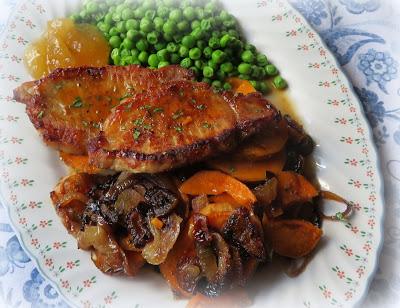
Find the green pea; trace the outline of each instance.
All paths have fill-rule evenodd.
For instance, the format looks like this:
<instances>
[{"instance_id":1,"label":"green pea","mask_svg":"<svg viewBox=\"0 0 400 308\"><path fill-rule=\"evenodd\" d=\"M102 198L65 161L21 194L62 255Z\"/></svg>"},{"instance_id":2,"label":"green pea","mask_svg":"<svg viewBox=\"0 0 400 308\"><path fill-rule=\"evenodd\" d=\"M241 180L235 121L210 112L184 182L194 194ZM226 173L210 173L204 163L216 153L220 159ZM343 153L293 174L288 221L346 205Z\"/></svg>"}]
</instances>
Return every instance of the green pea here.
<instances>
[{"instance_id":1,"label":"green pea","mask_svg":"<svg viewBox=\"0 0 400 308\"><path fill-rule=\"evenodd\" d=\"M170 11L167 6L161 6L157 8L157 15L163 18L168 16Z\"/></svg>"},{"instance_id":2,"label":"green pea","mask_svg":"<svg viewBox=\"0 0 400 308\"><path fill-rule=\"evenodd\" d=\"M182 45L185 46L185 47L190 49L190 48L194 47L194 46L196 42L195 38L191 35L187 35L182 38Z\"/></svg>"},{"instance_id":3,"label":"green pea","mask_svg":"<svg viewBox=\"0 0 400 308\"><path fill-rule=\"evenodd\" d=\"M232 89L232 87L230 83L226 82L223 84L224 91L225 90L227 90L228 91Z\"/></svg>"},{"instance_id":4,"label":"green pea","mask_svg":"<svg viewBox=\"0 0 400 308\"><path fill-rule=\"evenodd\" d=\"M129 40L135 41L139 39L140 37L141 39L141 33L139 31L135 30L128 30L127 34L127 38L131 39Z\"/></svg>"},{"instance_id":5,"label":"green pea","mask_svg":"<svg viewBox=\"0 0 400 308\"><path fill-rule=\"evenodd\" d=\"M209 66L205 66L203 69L203 75L208 78L211 78L214 74L214 70L213 68Z\"/></svg>"},{"instance_id":6,"label":"green pea","mask_svg":"<svg viewBox=\"0 0 400 308\"><path fill-rule=\"evenodd\" d=\"M112 36L109 40L109 45L110 43L111 47L116 48L120 46L122 41L121 42L121 38L118 36Z\"/></svg>"},{"instance_id":7,"label":"green pea","mask_svg":"<svg viewBox=\"0 0 400 308\"><path fill-rule=\"evenodd\" d=\"M167 49L162 49L157 52L157 55L161 62L162 61L168 61L169 59L169 51L168 53Z\"/></svg>"},{"instance_id":8,"label":"green pea","mask_svg":"<svg viewBox=\"0 0 400 308\"><path fill-rule=\"evenodd\" d=\"M112 19L114 22L118 22L121 21L121 13L119 13L115 12L114 14L113 12Z\"/></svg>"},{"instance_id":9,"label":"green pea","mask_svg":"<svg viewBox=\"0 0 400 308\"><path fill-rule=\"evenodd\" d=\"M130 19L134 17L134 11L128 8L127 8L123 10L121 14L121 18L124 20L126 20Z\"/></svg>"},{"instance_id":10,"label":"green pea","mask_svg":"<svg viewBox=\"0 0 400 308\"><path fill-rule=\"evenodd\" d=\"M287 87L287 83L285 79L280 76L276 76L273 81L273 85L278 89L283 89Z\"/></svg>"},{"instance_id":11,"label":"green pea","mask_svg":"<svg viewBox=\"0 0 400 308\"><path fill-rule=\"evenodd\" d=\"M154 7L156 4L154 0L144 0L142 4L144 8L148 10L154 8Z\"/></svg>"},{"instance_id":12,"label":"green pea","mask_svg":"<svg viewBox=\"0 0 400 308\"><path fill-rule=\"evenodd\" d=\"M250 76L245 74L240 74L239 73L238 78L245 80L250 80Z\"/></svg>"},{"instance_id":13,"label":"green pea","mask_svg":"<svg viewBox=\"0 0 400 308\"><path fill-rule=\"evenodd\" d=\"M213 48L214 49L218 49L220 46L220 39L219 39L216 37L211 37L208 42L209 47Z\"/></svg>"},{"instance_id":14,"label":"green pea","mask_svg":"<svg viewBox=\"0 0 400 308\"><path fill-rule=\"evenodd\" d=\"M182 32L183 32L189 29L189 22L185 20L183 20L177 23L177 29Z\"/></svg>"},{"instance_id":15,"label":"green pea","mask_svg":"<svg viewBox=\"0 0 400 308\"><path fill-rule=\"evenodd\" d=\"M126 29L129 30L138 30L139 28L139 22L137 20L133 19L128 19L125 24Z\"/></svg>"},{"instance_id":16,"label":"green pea","mask_svg":"<svg viewBox=\"0 0 400 308\"><path fill-rule=\"evenodd\" d=\"M199 27L197 28L195 28L191 33L192 36L197 40L201 39L204 35L204 31Z\"/></svg>"},{"instance_id":17,"label":"green pea","mask_svg":"<svg viewBox=\"0 0 400 308\"><path fill-rule=\"evenodd\" d=\"M219 81L224 81L226 78L226 72L225 74L222 70L218 70L215 75L216 79L221 80Z\"/></svg>"},{"instance_id":18,"label":"green pea","mask_svg":"<svg viewBox=\"0 0 400 308\"><path fill-rule=\"evenodd\" d=\"M200 59L202 53L200 49L196 47L197 48L193 48L189 50L189 57L194 60Z\"/></svg>"},{"instance_id":19,"label":"green pea","mask_svg":"<svg viewBox=\"0 0 400 308\"><path fill-rule=\"evenodd\" d=\"M140 30L146 33L147 33L153 30L154 28L154 24L151 19L146 18L142 18L140 22Z\"/></svg>"},{"instance_id":20,"label":"green pea","mask_svg":"<svg viewBox=\"0 0 400 308\"><path fill-rule=\"evenodd\" d=\"M148 44L146 40L142 39L141 38L138 42L137 40L136 47L137 49L141 51L144 51L148 49Z\"/></svg>"},{"instance_id":21,"label":"green pea","mask_svg":"<svg viewBox=\"0 0 400 308\"><path fill-rule=\"evenodd\" d=\"M160 61L158 65L158 68L161 68L169 65L171 64L167 61Z\"/></svg>"},{"instance_id":22,"label":"green pea","mask_svg":"<svg viewBox=\"0 0 400 308\"><path fill-rule=\"evenodd\" d=\"M233 71L233 64L230 62L225 62L227 63L222 63L220 67L221 71L223 71L225 73L229 73Z\"/></svg>"},{"instance_id":23,"label":"green pea","mask_svg":"<svg viewBox=\"0 0 400 308\"><path fill-rule=\"evenodd\" d=\"M164 24L163 27L163 31L167 34L171 34L172 36L176 30L176 24L175 22L171 20L167 20Z\"/></svg>"},{"instance_id":24,"label":"green pea","mask_svg":"<svg viewBox=\"0 0 400 308\"><path fill-rule=\"evenodd\" d=\"M86 8L87 12L91 14L97 12L99 9L99 5L95 2L92 1L90 2L86 5Z\"/></svg>"},{"instance_id":25,"label":"green pea","mask_svg":"<svg viewBox=\"0 0 400 308\"><path fill-rule=\"evenodd\" d=\"M180 61L180 57L177 53L174 53L170 54L170 62L173 64L178 64Z\"/></svg>"},{"instance_id":26,"label":"green pea","mask_svg":"<svg viewBox=\"0 0 400 308\"><path fill-rule=\"evenodd\" d=\"M111 57L113 60L116 56L120 56L120 52L119 48L114 48L111 52Z\"/></svg>"},{"instance_id":27,"label":"green pea","mask_svg":"<svg viewBox=\"0 0 400 308\"><path fill-rule=\"evenodd\" d=\"M179 22L182 18L182 11L179 9L174 9L170 12L169 17L170 19L176 22Z\"/></svg>"},{"instance_id":28,"label":"green pea","mask_svg":"<svg viewBox=\"0 0 400 308\"><path fill-rule=\"evenodd\" d=\"M189 54L189 50L188 48L184 46L180 46L179 51L180 58L181 57L187 57Z\"/></svg>"},{"instance_id":29,"label":"green pea","mask_svg":"<svg viewBox=\"0 0 400 308\"><path fill-rule=\"evenodd\" d=\"M111 29L111 25L107 23L103 22L101 24L100 22L97 26L101 32L102 31L104 33L108 33L110 30Z\"/></svg>"},{"instance_id":30,"label":"green pea","mask_svg":"<svg viewBox=\"0 0 400 308\"><path fill-rule=\"evenodd\" d=\"M125 38L122 43L123 48L128 49L126 50L130 50L133 47L134 43L129 38Z\"/></svg>"},{"instance_id":31,"label":"green pea","mask_svg":"<svg viewBox=\"0 0 400 308\"><path fill-rule=\"evenodd\" d=\"M115 36L119 34L120 33L116 27L111 27L109 31L109 35L111 36Z\"/></svg>"},{"instance_id":32,"label":"green pea","mask_svg":"<svg viewBox=\"0 0 400 308\"><path fill-rule=\"evenodd\" d=\"M200 20L204 19L205 15L204 13L204 9L201 8L201 7L197 7L195 8L196 12L197 18Z\"/></svg>"},{"instance_id":33,"label":"green pea","mask_svg":"<svg viewBox=\"0 0 400 308\"><path fill-rule=\"evenodd\" d=\"M199 69L203 69L205 65L205 63L201 60L196 60L195 63L195 67L197 67Z\"/></svg>"},{"instance_id":34,"label":"green pea","mask_svg":"<svg viewBox=\"0 0 400 308\"><path fill-rule=\"evenodd\" d=\"M121 21L117 23L116 26L117 30L121 33L126 32L126 26L124 21Z\"/></svg>"},{"instance_id":35,"label":"green pea","mask_svg":"<svg viewBox=\"0 0 400 308\"><path fill-rule=\"evenodd\" d=\"M147 61L149 66L154 68L158 67L158 65L160 61L157 55L156 54L152 54L149 56Z\"/></svg>"},{"instance_id":36,"label":"green pea","mask_svg":"<svg viewBox=\"0 0 400 308\"><path fill-rule=\"evenodd\" d=\"M207 67L208 66L214 69L215 70L219 69L218 68L218 64L215 62L211 60L210 59L207 63Z\"/></svg>"},{"instance_id":37,"label":"green pea","mask_svg":"<svg viewBox=\"0 0 400 308\"><path fill-rule=\"evenodd\" d=\"M219 80L215 80L212 82L212 86L216 89L221 89L222 87L222 82Z\"/></svg>"},{"instance_id":38,"label":"green pea","mask_svg":"<svg viewBox=\"0 0 400 308\"><path fill-rule=\"evenodd\" d=\"M259 87L259 83L255 80L249 80L249 82L253 87L253 88L257 90Z\"/></svg>"},{"instance_id":39,"label":"green pea","mask_svg":"<svg viewBox=\"0 0 400 308\"><path fill-rule=\"evenodd\" d=\"M135 18L140 19L144 17L145 15L146 10L145 8L141 6L142 7L138 7L134 12L135 12Z\"/></svg>"},{"instance_id":40,"label":"green pea","mask_svg":"<svg viewBox=\"0 0 400 308\"><path fill-rule=\"evenodd\" d=\"M240 35L237 30L231 29L229 29L227 34L229 34L232 38L239 39L240 37Z\"/></svg>"},{"instance_id":41,"label":"green pea","mask_svg":"<svg viewBox=\"0 0 400 308\"><path fill-rule=\"evenodd\" d=\"M259 85L259 91L263 93L264 94L268 93L270 90L270 89L266 83L264 82L260 82Z\"/></svg>"},{"instance_id":42,"label":"green pea","mask_svg":"<svg viewBox=\"0 0 400 308\"><path fill-rule=\"evenodd\" d=\"M205 19L201 20L200 24L200 28L204 31L210 31L213 25L213 24L211 20L212 19Z\"/></svg>"},{"instance_id":43,"label":"green pea","mask_svg":"<svg viewBox=\"0 0 400 308\"><path fill-rule=\"evenodd\" d=\"M142 63L145 64L143 63L147 63L149 55L148 54L146 51L141 51L138 56L138 60Z\"/></svg>"},{"instance_id":44,"label":"green pea","mask_svg":"<svg viewBox=\"0 0 400 308\"><path fill-rule=\"evenodd\" d=\"M193 72L196 77L199 76L200 72L200 70L195 66L191 66L189 69Z\"/></svg>"},{"instance_id":45,"label":"green pea","mask_svg":"<svg viewBox=\"0 0 400 308\"><path fill-rule=\"evenodd\" d=\"M253 63L254 61L254 54L249 50L245 50L241 55L241 59L245 62L249 63Z\"/></svg>"},{"instance_id":46,"label":"green pea","mask_svg":"<svg viewBox=\"0 0 400 308\"><path fill-rule=\"evenodd\" d=\"M196 18L196 12L194 8L190 6L185 8L184 7L183 13L184 17L190 21Z\"/></svg>"},{"instance_id":47,"label":"green pea","mask_svg":"<svg viewBox=\"0 0 400 308\"><path fill-rule=\"evenodd\" d=\"M268 60L267 58L264 54L258 53L256 57L257 64L260 66L266 66L268 64Z\"/></svg>"},{"instance_id":48,"label":"green pea","mask_svg":"<svg viewBox=\"0 0 400 308\"><path fill-rule=\"evenodd\" d=\"M181 60L180 65L185 68L190 68L192 65L192 60L189 58L183 58L185 59Z\"/></svg>"},{"instance_id":49,"label":"green pea","mask_svg":"<svg viewBox=\"0 0 400 308\"><path fill-rule=\"evenodd\" d=\"M166 48L168 52L173 53L178 51L179 47L176 43L172 42L171 42L169 43L168 43Z\"/></svg>"},{"instance_id":50,"label":"green pea","mask_svg":"<svg viewBox=\"0 0 400 308\"><path fill-rule=\"evenodd\" d=\"M212 58L213 62L218 63L218 64L223 62L225 58L225 53L221 50L215 50L212 54Z\"/></svg>"},{"instance_id":51,"label":"green pea","mask_svg":"<svg viewBox=\"0 0 400 308\"><path fill-rule=\"evenodd\" d=\"M158 33L154 31L153 31L147 34L147 41L152 45L156 44L158 40Z\"/></svg>"},{"instance_id":52,"label":"green pea","mask_svg":"<svg viewBox=\"0 0 400 308\"><path fill-rule=\"evenodd\" d=\"M256 47L254 45L247 43L247 45L246 43L244 47L246 51L247 50L248 50L252 52L253 53L257 52L256 51Z\"/></svg>"},{"instance_id":53,"label":"green pea","mask_svg":"<svg viewBox=\"0 0 400 308\"><path fill-rule=\"evenodd\" d=\"M266 72L268 76L274 76L278 74L278 71L275 65L271 64L269 64L265 66L265 72Z\"/></svg>"},{"instance_id":54,"label":"green pea","mask_svg":"<svg viewBox=\"0 0 400 308\"><path fill-rule=\"evenodd\" d=\"M139 51L136 49L131 49L131 54L134 59L137 59L139 54Z\"/></svg>"},{"instance_id":55,"label":"green pea","mask_svg":"<svg viewBox=\"0 0 400 308\"><path fill-rule=\"evenodd\" d=\"M120 54L121 58L123 58L131 55L130 50L125 49L121 49L123 50L120 50Z\"/></svg>"},{"instance_id":56,"label":"green pea","mask_svg":"<svg viewBox=\"0 0 400 308\"><path fill-rule=\"evenodd\" d=\"M205 49L204 47L203 53L206 59L211 59L213 51L214 50L210 47L206 47Z\"/></svg>"},{"instance_id":57,"label":"green pea","mask_svg":"<svg viewBox=\"0 0 400 308\"><path fill-rule=\"evenodd\" d=\"M155 10L147 10L145 13L145 17L149 19L149 20L153 20L154 19L156 14Z\"/></svg>"},{"instance_id":58,"label":"green pea","mask_svg":"<svg viewBox=\"0 0 400 308\"><path fill-rule=\"evenodd\" d=\"M112 14L111 13L107 13L104 18L104 22L110 25L111 25L113 21L112 16Z\"/></svg>"},{"instance_id":59,"label":"green pea","mask_svg":"<svg viewBox=\"0 0 400 308\"><path fill-rule=\"evenodd\" d=\"M193 20L191 24L192 31L193 30L197 28L200 27L200 21L198 20Z\"/></svg>"},{"instance_id":60,"label":"green pea","mask_svg":"<svg viewBox=\"0 0 400 308\"><path fill-rule=\"evenodd\" d=\"M200 50L204 50L204 48L208 45L202 40L198 40L196 44L199 49L200 47Z\"/></svg>"},{"instance_id":61,"label":"green pea","mask_svg":"<svg viewBox=\"0 0 400 308\"><path fill-rule=\"evenodd\" d=\"M163 28L164 22L163 18L162 18L158 16L156 17L155 17L153 21L155 29L156 30L160 32L161 32Z\"/></svg>"},{"instance_id":62,"label":"green pea","mask_svg":"<svg viewBox=\"0 0 400 308\"><path fill-rule=\"evenodd\" d=\"M128 56L121 58L121 65L129 65L133 63L134 61L133 57L131 56Z\"/></svg>"},{"instance_id":63,"label":"green pea","mask_svg":"<svg viewBox=\"0 0 400 308\"><path fill-rule=\"evenodd\" d=\"M155 44L154 47L156 51L158 51L165 48L166 47L166 43L164 42L159 42Z\"/></svg>"},{"instance_id":64,"label":"green pea","mask_svg":"<svg viewBox=\"0 0 400 308\"><path fill-rule=\"evenodd\" d=\"M232 41L232 37L228 34L225 34L220 40L220 45L223 49L224 48Z\"/></svg>"}]
</instances>

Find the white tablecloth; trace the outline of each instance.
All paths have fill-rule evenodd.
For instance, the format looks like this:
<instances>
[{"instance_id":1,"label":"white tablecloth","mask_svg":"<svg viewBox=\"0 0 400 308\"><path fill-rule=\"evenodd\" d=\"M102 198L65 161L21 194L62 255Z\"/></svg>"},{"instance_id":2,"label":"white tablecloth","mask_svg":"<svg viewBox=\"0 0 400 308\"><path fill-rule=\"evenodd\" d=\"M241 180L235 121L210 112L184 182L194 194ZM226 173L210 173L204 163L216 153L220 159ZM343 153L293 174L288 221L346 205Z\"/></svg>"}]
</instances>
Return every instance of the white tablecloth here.
<instances>
[{"instance_id":1,"label":"white tablecloth","mask_svg":"<svg viewBox=\"0 0 400 308\"><path fill-rule=\"evenodd\" d=\"M319 33L336 56L343 68L350 78L359 96L374 132L375 139L381 159L381 166L385 182L386 218L384 229L385 235L383 248L375 278L371 285L364 307L400 307L400 71L400 0L292 0L293 6L302 14ZM38 272L29 257L22 249L6 216L5 210L0 206L0 306L17 307L68 307L63 300ZM0 0L0 35L6 25L7 20L17 0Z\"/></svg>"}]
</instances>

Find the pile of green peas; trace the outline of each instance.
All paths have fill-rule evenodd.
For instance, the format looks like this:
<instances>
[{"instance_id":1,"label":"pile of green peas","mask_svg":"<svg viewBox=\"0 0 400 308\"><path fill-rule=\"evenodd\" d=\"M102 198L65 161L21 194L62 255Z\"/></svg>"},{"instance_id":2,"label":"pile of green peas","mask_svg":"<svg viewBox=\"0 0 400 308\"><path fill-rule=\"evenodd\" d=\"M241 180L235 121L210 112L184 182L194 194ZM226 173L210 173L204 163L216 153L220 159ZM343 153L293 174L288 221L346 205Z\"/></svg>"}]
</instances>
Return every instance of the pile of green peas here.
<instances>
[{"instance_id":1,"label":"pile of green peas","mask_svg":"<svg viewBox=\"0 0 400 308\"><path fill-rule=\"evenodd\" d=\"M272 78L272 85L279 89L284 89L287 85L285 79L280 76L277 67L269 62L268 58L257 50L253 45L246 43L239 29L238 23L234 16L222 9L217 0L204 1L196 0L84 0L82 11L70 17L77 22L95 24L109 42L112 49L110 57L111 63L115 65L124 65L137 64L153 68L159 68L172 64L178 64L183 67L193 70L196 76L197 80L207 82L217 89L230 89L231 85L226 81L228 77L237 77L247 80L259 91L266 93L269 89L265 79Z\"/></svg>"}]
</instances>

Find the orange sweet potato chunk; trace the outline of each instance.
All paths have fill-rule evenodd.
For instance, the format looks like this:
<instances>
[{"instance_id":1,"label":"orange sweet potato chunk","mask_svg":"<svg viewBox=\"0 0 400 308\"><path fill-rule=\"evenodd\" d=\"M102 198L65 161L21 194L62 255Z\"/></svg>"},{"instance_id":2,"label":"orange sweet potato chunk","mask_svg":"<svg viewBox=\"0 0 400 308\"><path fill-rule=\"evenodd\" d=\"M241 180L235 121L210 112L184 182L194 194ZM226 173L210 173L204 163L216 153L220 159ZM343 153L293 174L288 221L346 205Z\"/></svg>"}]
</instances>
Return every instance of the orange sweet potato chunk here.
<instances>
[{"instance_id":1,"label":"orange sweet potato chunk","mask_svg":"<svg viewBox=\"0 0 400 308\"><path fill-rule=\"evenodd\" d=\"M232 213L238 206L233 205L228 203L210 203L202 209L201 209L200 213L206 216L207 218L208 225L213 228L220 230L224 225L227 220L231 215Z\"/></svg>"},{"instance_id":2,"label":"orange sweet potato chunk","mask_svg":"<svg viewBox=\"0 0 400 308\"><path fill-rule=\"evenodd\" d=\"M270 221L264 224L264 229L266 240L271 246L274 252L282 256L293 258L299 258L307 255L311 253L318 243L322 235L322 230L308 221L292 219L288 220Z\"/></svg>"},{"instance_id":3,"label":"orange sweet potato chunk","mask_svg":"<svg viewBox=\"0 0 400 308\"><path fill-rule=\"evenodd\" d=\"M290 171L285 171L277 174L278 184L278 195L282 203L282 207L284 208L297 203L303 203L309 201L318 195L317 189L303 176L294 172Z\"/></svg>"},{"instance_id":4,"label":"orange sweet potato chunk","mask_svg":"<svg viewBox=\"0 0 400 308\"><path fill-rule=\"evenodd\" d=\"M247 182L251 182L262 181L266 179L266 173L270 172L275 174L283 170L286 158L286 155L284 151L281 151L270 158L262 161L237 160L233 160L219 159L213 160L208 163L212 168L220 170L231 175L239 180Z\"/></svg>"},{"instance_id":5,"label":"orange sweet potato chunk","mask_svg":"<svg viewBox=\"0 0 400 308\"><path fill-rule=\"evenodd\" d=\"M241 205L249 208L257 199L248 187L233 177L219 171L199 171L183 183L179 189L182 193L190 195L200 195L204 194L209 195L217 195L227 193Z\"/></svg>"},{"instance_id":6,"label":"orange sweet potato chunk","mask_svg":"<svg viewBox=\"0 0 400 308\"><path fill-rule=\"evenodd\" d=\"M239 78L231 77L233 78L229 78L228 81L231 85L232 86L232 90L237 93L247 94L252 93L257 91L255 89L248 80L244 80Z\"/></svg>"}]
</instances>

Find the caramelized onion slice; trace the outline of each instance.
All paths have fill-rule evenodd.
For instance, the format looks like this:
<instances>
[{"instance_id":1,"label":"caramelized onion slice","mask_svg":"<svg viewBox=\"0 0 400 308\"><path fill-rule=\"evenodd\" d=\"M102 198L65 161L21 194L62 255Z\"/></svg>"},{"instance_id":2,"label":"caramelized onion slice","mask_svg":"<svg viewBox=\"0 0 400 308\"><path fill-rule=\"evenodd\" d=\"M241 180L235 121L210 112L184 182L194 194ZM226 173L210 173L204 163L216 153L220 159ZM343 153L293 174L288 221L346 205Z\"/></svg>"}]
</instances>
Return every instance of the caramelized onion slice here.
<instances>
[{"instance_id":1,"label":"caramelized onion slice","mask_svg":"<svg viewBox=\"0 0 400 308\"><path fill-rule=\"evenodd\" d=\"M180 223L182 222L182 218L175 214L171 214L173 215L168 216L164 224L163 228L159 230L149 222L150 230L154 238L153 241L145 245L143 249L142 254L144 258L149 264L158 265L165 261L167 257L168 253L172 248L176 241L179 235L180 231Z\"/></svg>"},{"instance_id":2,"label":"caramelized onion slice","mask_svg":"<svg viewBox=\"0 0 400 308\"><path fill-rule=\"evenodd\" d=\"M123 272L127 265L125 254L110 234L102 226L96 225L98 226L86 226L84 230L78 233L77 238L79 248L86 250L92 250L92 259L96 266L104 273L116 273Z\"/></svg>"},{"instance_id":3,"label":"caramelized onion slice","mask_svg":"<svg viewBox=\"0 0 400 308\"><path fill-rule=\"evenodd\" d=\"M322 199L326 199L335 201L340 202L346 205L346 207L344 211L343 212L339 212L332 216L326 215L320 211L320 215L324 218L329 220L338 221L342 221L346 220L351 216L353 208L353 206L350 202L339 196L338 195L328 191L320 191L320 196Z\"/></svg>"}]
</instances>

